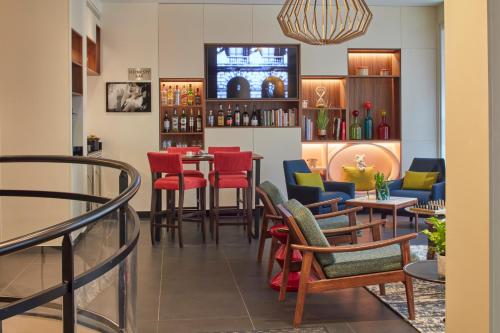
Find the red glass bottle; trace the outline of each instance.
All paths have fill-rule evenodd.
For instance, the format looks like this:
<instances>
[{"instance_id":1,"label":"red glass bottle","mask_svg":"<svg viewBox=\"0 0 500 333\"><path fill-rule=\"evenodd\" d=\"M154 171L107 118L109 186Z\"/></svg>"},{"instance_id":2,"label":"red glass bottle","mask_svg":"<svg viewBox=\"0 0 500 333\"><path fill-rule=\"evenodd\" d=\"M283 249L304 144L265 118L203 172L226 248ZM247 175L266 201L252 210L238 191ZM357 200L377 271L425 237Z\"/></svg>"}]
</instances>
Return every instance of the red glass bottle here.
<instances>
[{"instance_id":1,"label":"red glass bottle","mask_svg":"<svg viewBox=\"0 0 500 333\"><path fill-rule=\"evenodd\" d=\"M378 126L378 139L383 140L389 140L390 136L390 127L387 122L386 116L387 114L385 110L381 112L381 116L382 118L380 123Z\"/></svg>"}]
</instances>

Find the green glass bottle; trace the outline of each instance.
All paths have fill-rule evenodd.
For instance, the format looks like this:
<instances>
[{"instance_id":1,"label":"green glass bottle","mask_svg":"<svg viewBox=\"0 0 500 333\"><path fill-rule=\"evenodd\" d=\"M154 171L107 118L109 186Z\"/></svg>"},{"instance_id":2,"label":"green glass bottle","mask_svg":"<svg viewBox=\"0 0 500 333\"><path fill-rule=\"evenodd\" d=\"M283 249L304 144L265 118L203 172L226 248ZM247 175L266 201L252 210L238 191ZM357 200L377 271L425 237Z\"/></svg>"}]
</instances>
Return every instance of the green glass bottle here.
<instances>
[{"instance_id":1,"label":"green glass bottle","mask_svg":"<svg viewBox=\"0 0 500 333\"><path fill-rule=\"evenodd\" d=\"M359 118L358 120L359 115L359 111L354 109L352 113L353 117L353 121L350 126L349 135L351 140L361 140L362 138L362 127L359 123Z\"/></svg>"}]
</instances>

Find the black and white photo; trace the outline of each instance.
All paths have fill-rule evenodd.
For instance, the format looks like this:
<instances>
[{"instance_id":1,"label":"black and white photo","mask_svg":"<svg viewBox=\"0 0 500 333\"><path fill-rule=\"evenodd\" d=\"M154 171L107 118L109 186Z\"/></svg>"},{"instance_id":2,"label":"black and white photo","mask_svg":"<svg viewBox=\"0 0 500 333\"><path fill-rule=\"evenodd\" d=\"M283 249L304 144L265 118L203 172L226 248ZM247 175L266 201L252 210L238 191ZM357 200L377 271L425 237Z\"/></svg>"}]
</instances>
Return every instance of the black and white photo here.
<instances>
[{"instance_id":1,"label":"black and white photo","mask_svg":"<svg viewBox=\"0 0 500 333\"><path fill-rule=\"evenodd\" d=\"M107 82L106 87L107 94L106 96L107 112L151 112L151 82L145 82L140 83L136 82Z\"/></svg>"}]
</instances>

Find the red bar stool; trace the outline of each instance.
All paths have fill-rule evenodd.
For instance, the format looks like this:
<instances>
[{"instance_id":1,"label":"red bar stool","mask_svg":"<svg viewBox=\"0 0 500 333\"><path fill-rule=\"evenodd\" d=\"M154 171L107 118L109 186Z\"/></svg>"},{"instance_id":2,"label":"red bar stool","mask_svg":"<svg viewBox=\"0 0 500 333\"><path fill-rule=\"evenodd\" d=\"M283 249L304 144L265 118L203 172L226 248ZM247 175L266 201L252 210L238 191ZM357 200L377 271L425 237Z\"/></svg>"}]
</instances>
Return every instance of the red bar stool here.
<instances>
[{"instance_id":1,"label":"red bar stool","mask_svg":"<svg viewBox=\"0 0 500 333\"><path fill-rule=\"evenodd\" d=\"M246 226L249 244L251 241L252 206L252 152L216 152L214 155L214 170L209 173L210 191L210 219L211 231L215 228L215 234L216 244L219 244L219 226L228 225L242 225ZM231 216L220 216L220 189L232 189L243 190L243 209L242 214L237 216L242 218L242 222L233 222L235 221L221 223L221 218L235 218ZM238 205L237 210L240 210Z\"/></svg>"},{"instance_id":2,"label":"red bar stool","mask_svg":"<svg viewBox=\"0 0 500 333\"><path fill-rule=\"evenodd\" d=\"M203 241L206 241L205 226L206 196L205 190L207 183L206 179L198 177L193 177L185 176L183 168L182 159L180 154L176 154L149 152L148 157L152 175L151 220L151 240L154 245L159 238L158 228L165 227L172 232L172 237L174 237L174 229L178 230L179 247L183 248L182 227L183 221L193 221L201 224ZM184 213L184 196L185 190L198 189L201 195L199 209L187 210ZM166 190L167 196L167 206L165 211L161 211L161 203L158 202L158 197L162 190ZM175 208L175 199L176 191L179 191L179 200L177 212ZM167 217L167 223L163 224L156 220L165 214ZM168 176L162 177L163 172ZM177 219L177 224L174 223Z\"/></svg>"},{"instance_id":3,"label":"red bar stool","mask_svg":"<svg viewBox=\"0 0 500 333\"><path fill-rule=\"evenodd\" d=\"M186 155L189 152L193 152L191 153L197 154L201 152L201 148L199 147L168 147L167 149L167 153ZM182 164L189 165L194 165L196 169L194 170L183 170L184 174L184 176L195 177L199 177L204 178L204 174L200 171L200 162L198 161L186 161Z\"/></svg>"}]
</instances>

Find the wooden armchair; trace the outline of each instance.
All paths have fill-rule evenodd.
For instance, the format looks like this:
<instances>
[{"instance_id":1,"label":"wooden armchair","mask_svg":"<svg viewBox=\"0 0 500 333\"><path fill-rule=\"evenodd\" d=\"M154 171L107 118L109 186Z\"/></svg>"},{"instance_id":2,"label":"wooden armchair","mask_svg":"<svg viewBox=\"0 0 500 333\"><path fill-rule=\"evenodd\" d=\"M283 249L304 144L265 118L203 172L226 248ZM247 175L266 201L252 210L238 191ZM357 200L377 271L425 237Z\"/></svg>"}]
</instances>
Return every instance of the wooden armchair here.
<instances>
[{"instance_id":1,"label":"wooden armchair","mask_svg":"<svg viewBox=\"0 0 500 333\"><path fill-rule=\"evenodd\" d=\"M299 327L301 323L305 301L307 293L314 293L332 290L359 287L370 285L379 284L381 294L385 294L384 283L403 282L405 285L408 309L409 319L413 320L415 316L414 310L413 287L411 277L407 277L403 270L404 265L411 261L409 241L416 237L415 233L387 240L381 240L380 226L385 224L385 220L380 220L367 224L332 230L321 230L315 226L315 218L309 211L296 200L291 200L277 207L289 229L289 242L285 258L282 286L280 293L280 301L284 300L286 295L286 287L290 266L290 258L292 250L298 250L302 252L303 258L293 326ZM373 242L361 244L341 246L330 246L325 236L339 233L354 232L368 228L372 230ZM316 275L317 280L309 281L312 273Z\"/></svg>"},{"instance_id":2,"label":"wooden armchair","mask_svg":"<svg viewBox=\"0 0 500 333\"><path fill-rule=\"evenodd\" d=\"M285 224L283 218L277 211L276 205L284 203L285 199L279 189L269 182L264 182L258 187L256 187L256 191L263 203L264 208L264 212L258 251L258 262L262 263L263 252L266 240L271 237L269 228L271 223L278 224ZM331 206L332 213L319 215L315 216L321 229L328 230L335 230L335 228L339 228L356 225L356 212L362 210L361 206L340 211L337 206L340 199L336 198L325 201L306 205L305 208L312 209L323 206ZM357 233L354 231L351 232L337 233L332 234L334 244L345 243L357 243ZM272 241L268 266L268 277L270 277L274 263L274 256L278 248L278 243L274 240Z\"/></svg>"}]
</instances>

